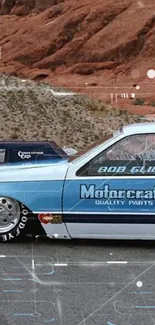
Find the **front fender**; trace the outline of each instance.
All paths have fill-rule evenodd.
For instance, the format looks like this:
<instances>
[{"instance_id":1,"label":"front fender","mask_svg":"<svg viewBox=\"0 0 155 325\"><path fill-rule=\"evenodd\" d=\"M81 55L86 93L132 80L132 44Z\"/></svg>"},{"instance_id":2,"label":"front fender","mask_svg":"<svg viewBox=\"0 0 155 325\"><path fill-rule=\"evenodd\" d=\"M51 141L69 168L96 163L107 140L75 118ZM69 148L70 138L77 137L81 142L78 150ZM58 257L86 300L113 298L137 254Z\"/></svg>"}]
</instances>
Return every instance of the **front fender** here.
<instances>
[{"instance_id":1,"label":"front fender","mask_svg":"<svg viewBox=\"0 0 155 325\"><path fill-rule=\"evenodd\" d=\"M23 181L13 182L0 182L0 196L6 196L17 200L25 205L29 209L34 213L49 211L47 212L53 212L62 213L62 204L61 200L62 196L62 192L64 180L53 180L45 181L27 181L21 182Z\"/></svg>"}]
</instances>

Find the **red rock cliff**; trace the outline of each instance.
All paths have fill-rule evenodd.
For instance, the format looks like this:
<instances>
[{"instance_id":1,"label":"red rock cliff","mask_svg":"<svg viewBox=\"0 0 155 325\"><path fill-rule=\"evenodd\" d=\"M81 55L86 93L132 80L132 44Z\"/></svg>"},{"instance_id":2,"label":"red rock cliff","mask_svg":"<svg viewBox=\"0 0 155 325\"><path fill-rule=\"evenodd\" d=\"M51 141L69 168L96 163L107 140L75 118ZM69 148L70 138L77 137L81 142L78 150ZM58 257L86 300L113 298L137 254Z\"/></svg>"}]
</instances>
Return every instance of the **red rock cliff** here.
<instances>
[{"instance_id":1,"label":"red rock cliff","mask_svg":"<svg viewBox=\"0 0 155 325\"><path fill-rule=\"evenodd\" d=\"M128 90L135 84L139 83L143 83L143 92L153 94L154 90L154 86L152 80L148 79L147 74L148 69L155 69L155 4L154 0L137 1L133 0L78 0L36 0L0 0L0 42L1 50L0 71L21 76L25 76L40 80L47 80L61 85L81 88L85 83L97 85L102 85L104 88L103 92L113 91L115 86L119 86L119 92L124 92L123 86Z\"/></svg>"}]
</instances>

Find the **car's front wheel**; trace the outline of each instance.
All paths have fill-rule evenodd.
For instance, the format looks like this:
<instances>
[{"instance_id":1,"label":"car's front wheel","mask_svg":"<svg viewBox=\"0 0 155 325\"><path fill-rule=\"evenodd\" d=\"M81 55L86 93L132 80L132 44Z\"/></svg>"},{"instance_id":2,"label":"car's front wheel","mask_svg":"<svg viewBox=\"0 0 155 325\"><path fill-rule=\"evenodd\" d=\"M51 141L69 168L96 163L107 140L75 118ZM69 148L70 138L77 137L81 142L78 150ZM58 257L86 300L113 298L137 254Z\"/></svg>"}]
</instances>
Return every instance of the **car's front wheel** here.
<instances>
[{"instance_id":1,"label":"car's front wheel","mask_svg":"<svg viewBox=\"0 0 155 325\"><path fill-rule=\"evenodd\" d=\"M26 225L28 221L28 217L27 216L29 211L28 210L25 206L21 204L17 201L11 198L7 197L0 197L0 242L4 242L9 241L14 239L22 233L23 229L25 229Z\"/></svg>"}]
</instances>

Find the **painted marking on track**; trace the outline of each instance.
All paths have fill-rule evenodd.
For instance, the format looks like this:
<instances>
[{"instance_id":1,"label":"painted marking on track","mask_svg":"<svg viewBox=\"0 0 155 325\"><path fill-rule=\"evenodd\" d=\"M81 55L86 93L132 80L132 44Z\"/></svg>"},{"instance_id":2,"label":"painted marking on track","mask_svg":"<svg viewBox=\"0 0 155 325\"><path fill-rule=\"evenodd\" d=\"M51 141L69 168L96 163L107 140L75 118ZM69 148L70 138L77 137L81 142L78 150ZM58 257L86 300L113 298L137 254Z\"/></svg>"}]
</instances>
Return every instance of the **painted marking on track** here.
<instances>
[{"instance_id":1,"label":"painted marking on track","mask_svg":"<svg viewBox=\"0 0 155 325\"><path fill-rule=\"evenodd\" d=\"M137 291L133 292L129 292L132 294L151 294L153 292L146 292L144 291L140 292Z\"/></svg>"},{"instance_id":2,"label":"painted marking on track","mask_svg":"<svg viewBox=\"0 0 155 325\"><path fill-rule=\"evenodd\" d=\"M129 262L125 261L107 261L107 264L127 264Z\"/></svg>"},{"instance_id":3,"label":"painted marking on track","mask_svg":"<svg viewBox=\"0 0 155 325\"><path fill-rule=\"evenodd\" d=\"M31 316L31 314L27 313L23 313L19 314L17 313L12 315L17 316Z\"/></svg>"},{"instance_id":4,"label":"painted marking on track","mask_svg":"<svg viewBox=\"0 0 155 325\"><path fill-rule=\"evenodd\" d=\"M53 318L49 320L45 320L44 323L47 323L52 322L56 320L57 319Z\"/></svg>"},{"instance_id":5,"label":"painted marking on track","mask_svg":"<svg viewBox=\"0 0 155 325\"><path fill-rule=\"evenodd\" d=\"M54 266L68 266L68 264L66 263L54 263Z\"/></svg>"},{"instance_id":6,"label":"painted marking on track","mask_svg":"<svg viewBox=\"0 0 155 325\"><path fill-rule=\"evenodd\" d=\"M33 260L32 258L32 268L34 271L35 267L34 258Z\"/></svg>"},{"instance_id":7,"label":"painted marking on track","mask_svg":"<svg viewBox=\"0 0 155 325\"><path fill-rule=\"evenodd\" d=\"M140 309L155 309L155 306L135 306L135 308Z\"/></svg>"},{"instance_id":8,"label":"painted marking on track","mask_svg":"<svg viewBox=\"0 0 155 325\"><path fill-rule=\"evenodd\" d=\"M3 292L22 292L24 290L3 290Z\"/></svg>"},{"instance_id":9,"label":"painted marking on track","mask_svg":"<svg viewBox=\"0 0 155 325\"><path fill-rule=\"evenodd\" d=\"M23 279L20 278L3 278L4 281L19 281Z\"/></svg>"}]
</instances>

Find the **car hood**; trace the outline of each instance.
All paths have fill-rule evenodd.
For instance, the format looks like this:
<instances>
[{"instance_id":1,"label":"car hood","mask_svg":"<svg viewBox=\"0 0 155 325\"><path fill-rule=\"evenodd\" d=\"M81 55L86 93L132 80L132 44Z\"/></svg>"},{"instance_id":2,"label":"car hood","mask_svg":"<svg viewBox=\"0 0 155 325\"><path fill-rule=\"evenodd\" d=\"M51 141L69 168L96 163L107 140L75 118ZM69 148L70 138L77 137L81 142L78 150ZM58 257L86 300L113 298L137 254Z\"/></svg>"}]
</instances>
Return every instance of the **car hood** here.
<instances>
[{"instance_id":1,"label":"car hood","mask_svg":"<svg viewBox=\"0 0 155 325\"><path fill-rule=\"evenodd\" d=\"M55 162L36 164L28 164L22 165L24 164L12 165L14 164L0 166L0 182L13 181L22 181L49 180L64 179L68 168L69 168L70 163L66 160L62 160L64 161L58 160L60 161Z\"/></svg>"}]
</instances>

